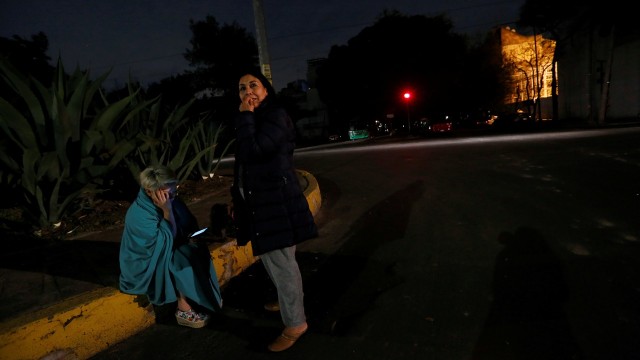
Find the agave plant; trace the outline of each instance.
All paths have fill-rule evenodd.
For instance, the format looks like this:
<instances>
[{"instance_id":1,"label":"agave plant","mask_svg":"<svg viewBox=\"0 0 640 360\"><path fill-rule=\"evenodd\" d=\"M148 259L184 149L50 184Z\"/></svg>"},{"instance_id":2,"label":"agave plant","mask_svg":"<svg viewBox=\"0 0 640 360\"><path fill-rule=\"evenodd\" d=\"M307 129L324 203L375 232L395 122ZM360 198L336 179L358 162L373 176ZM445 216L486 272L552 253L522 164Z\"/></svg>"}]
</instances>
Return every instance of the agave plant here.
<instances>
[{"instance_id":1,"label":"agave plant","mask_svg":"<svg viewBox=\"0 0 640 360\"><path fill-rule=\"evenodd\" d=\"M198 152L205 151L199 159L197 165L200 176L204 179L213 177L220 163L222 158L227 152L234 140L231 140L225 147L218 157L216 157L216 151L219 139L225 128L222 123L215 124L215 122L204 119L197 124L193 129L194 133L193 144L194 150Z\"/></svg>"},{"instance_id":2,"label":"agave plant","mask_svg":"<svg viewBox=\"0 0 640 360\"><path fill-rule=\"evenodd\" d=\"M47 87L31 77L18 72L6 61L0 62L0 76L14 93L16 101L0 98L0 128L5 137L2 142L8 145L13 154L1 153L0 160L4 166L5 177L13 176L17 179L25 201L23 205L24 213L43 227L49 226L60 222L73 203L81 194L94 192L104 176L135 149L135 142L118 136L114 131L119 123L143 107L131 109L131 102L135 93L112 104L108 104L100 87L110 72L105 73L94 81L90 80L88 71L75 70L70 76L65 73L62 63L59 58L52 86Z\"/></svg>"},{"instance_id":3,"label":"agave plant","mask_svg":"<svg viewBox=\"0 0 640 360\"><path fill-rule=\"evenodd\" d=\"M177 106L169 112L163 111L160 98L155 98L143 104L148 111L135 112L135 116L128 116L119 131L123 134L138 134L135 136L136 148L125 160L132 175L136 178L140 171L150 164L163 164L175 170L180 182L185 180L194 175L196 171L201 174L212 174L214 170L215 149L222 127L215 130L202 119L195 121L191 119L189 111L194 103L195 98L184 104Z\"/></svg>"}]
</instances>

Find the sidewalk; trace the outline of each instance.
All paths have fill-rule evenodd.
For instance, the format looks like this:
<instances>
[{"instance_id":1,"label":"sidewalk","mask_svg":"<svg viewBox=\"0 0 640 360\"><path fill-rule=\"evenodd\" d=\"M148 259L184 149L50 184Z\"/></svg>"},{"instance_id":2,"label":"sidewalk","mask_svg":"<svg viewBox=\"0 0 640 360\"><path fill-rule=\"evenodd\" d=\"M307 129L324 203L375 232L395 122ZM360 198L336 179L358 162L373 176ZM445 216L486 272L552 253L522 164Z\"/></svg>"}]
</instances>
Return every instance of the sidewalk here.
<instances>
[{"instance_id":1,"label":"sidewalk","mask_svg":"<svg viewBox=\"0 0 640 360\"><path fill-rule=\"evenodd\" d=\"M119 265L118 260L122 228L118 227L104 232L90 234L78 240L69 241L54 248L30 249L12 254L11 258L0 266L0 359L41 359L46 356L69 359L85 359L155 323L153 308L145 298L124 294L118 290ZM209 247L221 287L252 264L258 259L252 255L251 246L237 246L235 239L228 238L225 242L212 242ZM208 224L211 206L215 203L231 203L228 188L188 205L201 224ZM321 205L320 189L314 177L306 171L298 170L298 176L313 214L317 214Z\"/></svg>"}]
</instances>

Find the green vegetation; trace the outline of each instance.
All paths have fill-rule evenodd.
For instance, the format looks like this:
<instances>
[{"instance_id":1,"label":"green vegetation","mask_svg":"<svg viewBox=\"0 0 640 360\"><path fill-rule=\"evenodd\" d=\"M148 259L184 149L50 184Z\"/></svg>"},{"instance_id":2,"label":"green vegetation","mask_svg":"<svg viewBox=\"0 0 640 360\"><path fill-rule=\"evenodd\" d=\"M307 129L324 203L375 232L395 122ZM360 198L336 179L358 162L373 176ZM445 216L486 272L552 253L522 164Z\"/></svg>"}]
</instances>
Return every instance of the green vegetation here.
<instances>
[{"instance_id":1,"label":"green vegetation","mask_svg":"<svg viewBox=\"0 0 640 360\"><path fill-rule=\"evenodd\" d=\"M110 103L102 88L108 72L91 81L89 73L76 69L71 75L67 75L59 59L52 82L48 87L32 77L23 74L4 59L0 62L0 74L3 85L0 100L0 149L0 178L2 185L20 193L20 205L26 218L41 228L54 227L75 210L101 192L123 185L106 181L113 178L113 173L126 167L134 180L142 168L151 163L162 163L175 169L182 180L199 173L208 176L215 170L213 162L220 126L215 131L207 117L193 119L189 111L193 101L178 106L168 114L161 109L159 97L145 101L140 94L141 90L129 86L129 94Z\"/></svg>"}]
</instances>

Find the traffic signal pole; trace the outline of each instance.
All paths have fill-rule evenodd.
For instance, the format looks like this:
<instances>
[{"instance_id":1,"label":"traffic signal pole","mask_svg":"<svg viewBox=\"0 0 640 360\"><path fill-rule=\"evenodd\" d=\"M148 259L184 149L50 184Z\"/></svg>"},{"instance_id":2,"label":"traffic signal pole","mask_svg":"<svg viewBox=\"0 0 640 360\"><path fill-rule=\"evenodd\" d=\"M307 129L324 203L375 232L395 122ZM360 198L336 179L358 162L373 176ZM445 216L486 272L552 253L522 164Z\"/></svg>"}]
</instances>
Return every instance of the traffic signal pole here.
<instances>
[{"instance_id":1,"label":"traffic signal pole","mask_svg":"<svg viewBox=\"0 0 640 360\"><path fill-rule=\"evenodd\" d=\"M403 97L406 104L407 118L408 126L408 130L409 134L411 134L411 130L410 111L410 103L411 97L412 95L410 91L406 91L403 93Z\"/></svg>"}]
</instances>

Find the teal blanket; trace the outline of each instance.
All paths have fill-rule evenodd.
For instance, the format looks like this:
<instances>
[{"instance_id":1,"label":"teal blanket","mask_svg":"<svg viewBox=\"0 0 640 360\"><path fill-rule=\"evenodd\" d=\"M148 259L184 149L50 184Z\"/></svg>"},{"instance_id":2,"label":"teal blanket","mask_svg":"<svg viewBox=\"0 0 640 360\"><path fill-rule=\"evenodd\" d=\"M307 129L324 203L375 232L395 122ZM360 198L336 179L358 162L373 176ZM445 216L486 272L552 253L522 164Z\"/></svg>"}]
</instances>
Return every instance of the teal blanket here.
<instances>
[{"instance_id":1,"label":"teal blanket","mask_svg":"<svg viewBox=\"0 0 640 360\"><path fill-rule=\"evenodd\" d=\"M151 304L160 305L177 301L178 291L191 300L212 311L220 310L222 303L220 288L210 254L205 244L192 243L188 241L188 234L198 229L197 222L185 204L177 198L173 200L173 210L178 230L177 237L173 238L170 224L163 218L162 211L154 205L150 197L141 188L138 195L127 211L120 249L120 290L125 293L136 295L147 295Z\"/></svg>"}]
</instances>

